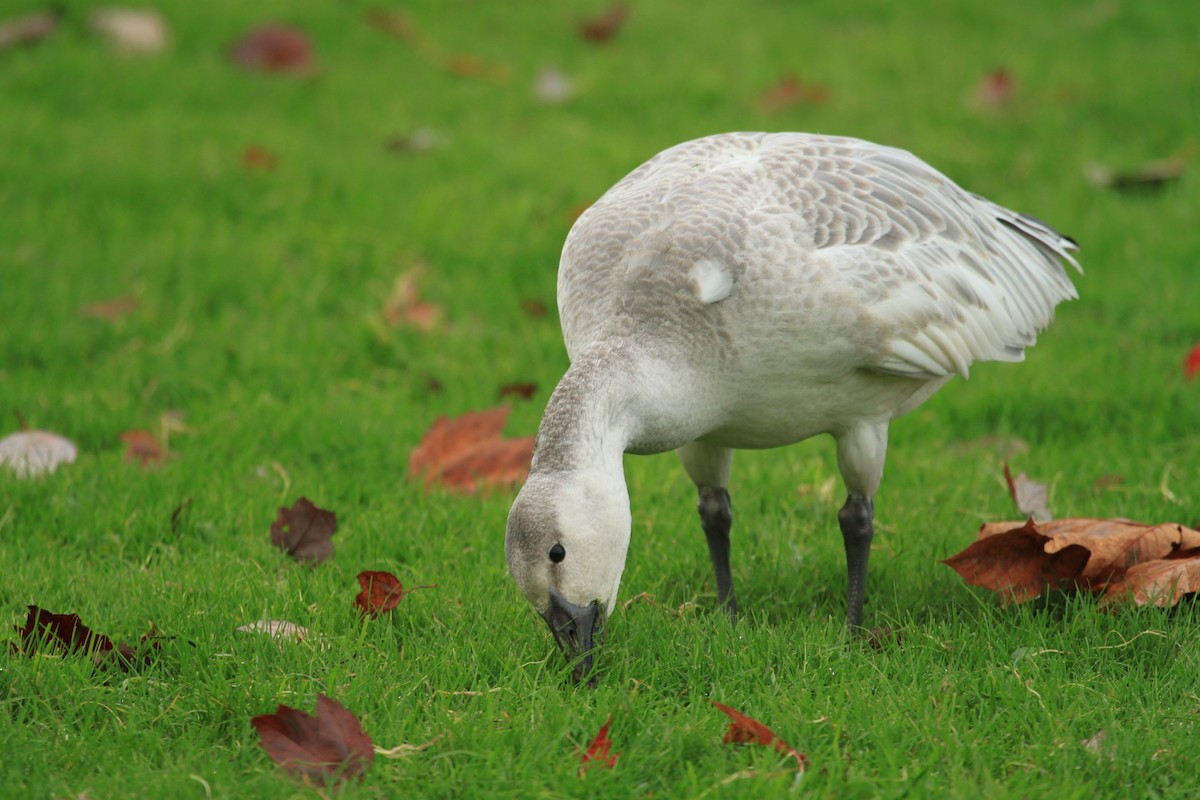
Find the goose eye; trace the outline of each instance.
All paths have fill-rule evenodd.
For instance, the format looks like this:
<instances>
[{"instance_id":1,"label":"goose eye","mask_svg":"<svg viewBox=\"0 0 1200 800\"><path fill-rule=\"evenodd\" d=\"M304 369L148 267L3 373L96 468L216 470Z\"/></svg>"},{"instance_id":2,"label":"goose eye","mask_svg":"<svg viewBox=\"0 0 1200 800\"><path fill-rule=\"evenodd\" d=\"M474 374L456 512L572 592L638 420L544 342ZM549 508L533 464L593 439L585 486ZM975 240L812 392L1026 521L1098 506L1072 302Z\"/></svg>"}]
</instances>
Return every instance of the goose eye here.
<instances>
[{"instance_id":1,"label":"goose eye","mask_svg":"<svg viewBox=\"0 0 1200 800\"><path fill-rule=\"evenodd\" d=\"M549 557L553 563L559 563L563 561L565 557L565 550L561 544L557 543L550 548Z\"/></svg>"}]
</instances>

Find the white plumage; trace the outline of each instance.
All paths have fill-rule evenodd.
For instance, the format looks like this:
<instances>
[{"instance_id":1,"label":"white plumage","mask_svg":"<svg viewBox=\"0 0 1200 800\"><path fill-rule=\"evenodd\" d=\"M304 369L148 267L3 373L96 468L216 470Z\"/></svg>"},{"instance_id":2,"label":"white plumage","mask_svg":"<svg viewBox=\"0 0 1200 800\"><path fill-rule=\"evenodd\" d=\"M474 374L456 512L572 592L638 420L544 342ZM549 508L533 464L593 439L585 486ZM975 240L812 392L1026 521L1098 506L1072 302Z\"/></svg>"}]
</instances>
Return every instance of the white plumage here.
<instances>
[{"instance_id":1,"label":"white plumage","mask_svg":"<svg viewBox=\"0 0 1200 800\"><path fill-rule=\"evenodd\" d=\"M559 616L573 620L597 601L610 612L628 544L628 506L620 455L677 449L700 494L700 513L716 571L721 602L736 610L728 562L729 501L727 489L732 449L783 446L824 432L834 436L849 498L839 516L850 566L849 623L859 624L875 494L882 472L888 422L921 403L956 373L966 376L974 360L1018 361L1052 317L1057 303L1077 296L1062 261L1075 265L1073 242L1039 221L970 194L910 153L854 139L798 134L735 133L702 138L665 150L621 180L580 217L566 240L559 269L558 300L565 343L572 365L547 405L530 475L510 514L507 542L509 565L521 589L544 616L554 594L576 610ZM566 557L549 562L546 548L559 544Z\"/></svg>"}]
</instances>

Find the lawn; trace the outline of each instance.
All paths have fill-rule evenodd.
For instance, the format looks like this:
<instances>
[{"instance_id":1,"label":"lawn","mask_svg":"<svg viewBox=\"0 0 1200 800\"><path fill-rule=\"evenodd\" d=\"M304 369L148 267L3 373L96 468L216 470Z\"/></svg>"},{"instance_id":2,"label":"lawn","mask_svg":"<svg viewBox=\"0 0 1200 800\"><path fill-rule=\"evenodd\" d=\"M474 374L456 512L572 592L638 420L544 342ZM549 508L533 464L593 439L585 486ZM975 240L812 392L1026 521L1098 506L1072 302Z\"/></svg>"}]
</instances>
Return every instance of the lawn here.
<instances>
[{"instance_id":1,"label":"lawn","mask_svg":"<svg viewBox=\"0 0 1200 800\"><path fill-rule=\"evenodd\" d=\"M0 436L27 424L72 438L81 455L51 476L24 480L0 470L0 640L14 641L29 604L79 617L111 638L135 643L152 625L168 639L148 667L100 671L83 655L0 655L0 797L317 797L269 760L249 719L285 704L311 712L321 692L353 711L379 749L433 743L404 757L379 756L366 776L324 794L387 797L1193 797L1200 793L1200 615L1195 608L1102 610L1091 596L1008 607L938 563L969 544L983 521L1015 518L1002 464L1049 484L1055 514L1195 523L1200 519L1200 381L1186 381L1182 360L1200 336L1195 273L1200 257L1200 183L1193 168L1157 190L1118 193L1086 179L1090 164L1125 170L1195 148L1200 127L1200 74L1194 57L1200 8L1178 3L1044 2L1026 8L963 2L636 2L613 40L593 44L576 31L604 2L180 2L158 4L173 39L160 55L122 57L86 29L87 2L67 0L62 28L40 44L0 50ZM559 250L575 213L645 158L682 139L736 129L801 130L858 136L910 149L971 190L1049 221L1081 242L1080 300L1065 305L1023 364L982 364L895 425L881 494L865 622L898 632L878 650L844 636L844 558L835 515L843 496L829 439L734 460L734 573L745 615L733 629L719 611L691 486L672 455L627 458L635 533L597 689L574 687L545 627L515 590L504 563L503 530L512 491L465 497L407 479L408 455L437 417L510 403L509 435L530 435L566 362L553 297ZM230 43L263 21L285 21L310 35L315 69L302 76L239 70L225 55ZM269 541L276 510L303 496L338 514L335 558L314 568L297 565ZM709 701L721 701L763 721L810 760L800 783L774 749L721 744L728 721ZM406 585L433 584L379 619L359 620L356 573L390 570ZM417 268L420 296L442 313L430 330L384 314L397 278ZM168 438L168 458L145 469L126 460L120 435L135 429ZM616 767L579 774L580 752L609 717ZM271 618L311 630L300 644L235 630ZM545 68L568 77L574 97L548 104L533 89ZM407 16L407 41L366 22L375 7ZM987 103L978 87L996 69L1009 77L1011 94ZM802 87L791 102L769 102L789 75ZM537 384L531 399L498 396L516 381ZM38 9L33 0L7 0L0 18ZM97 315L91 305L124 298L124 309Z\"/></svg>"}]
</instances>

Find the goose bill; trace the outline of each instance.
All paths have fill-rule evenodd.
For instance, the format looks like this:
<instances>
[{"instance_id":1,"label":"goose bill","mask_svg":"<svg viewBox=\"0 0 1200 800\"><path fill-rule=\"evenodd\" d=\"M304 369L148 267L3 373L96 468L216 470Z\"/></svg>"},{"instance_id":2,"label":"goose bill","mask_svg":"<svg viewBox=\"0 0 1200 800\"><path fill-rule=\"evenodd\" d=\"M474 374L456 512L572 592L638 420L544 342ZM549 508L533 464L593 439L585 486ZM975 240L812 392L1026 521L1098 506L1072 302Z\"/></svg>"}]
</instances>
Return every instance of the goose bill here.
<instances>
[{"instance_id":1,"label":"goose bill","mask_svg":"<svg viewBox=\"0 0 1200 800\"><path fill-rule=\"evenodd\" d=\"M589 685L595 686L597 678L591 673L602 643L606 612L598 599L583 607L575 605L566 600L558 590L551 588L549 592L550 601L547 610L541 615L549 627L557 643L572 666L572 678L577 684L587 678Z\"/></svg>"}]
</instances>

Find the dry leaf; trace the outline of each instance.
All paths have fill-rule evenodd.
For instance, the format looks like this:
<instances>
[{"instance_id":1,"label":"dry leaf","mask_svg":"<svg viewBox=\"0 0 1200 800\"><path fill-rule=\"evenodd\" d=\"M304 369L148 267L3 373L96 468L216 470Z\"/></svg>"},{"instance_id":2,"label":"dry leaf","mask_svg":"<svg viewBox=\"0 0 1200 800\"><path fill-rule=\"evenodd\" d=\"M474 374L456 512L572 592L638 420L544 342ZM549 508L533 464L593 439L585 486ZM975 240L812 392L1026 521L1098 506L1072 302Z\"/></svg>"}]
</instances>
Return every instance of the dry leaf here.
<instances>
[{"instance_id":1,"label":"dry leaf","mask_svg":"<svg viewBox=\"0 0 1200 800\"><path fill-rule=\"evenodd\" d=\"M284 550L297 561L320 563L332 557L334 551L332 537L337 532L337 519L335 513L319 508L306 498L301 496L290 508L279 507L276 521L270 529L272 543Z\"/></svg>"},{"instance_id":2,"label":"dry leaf","mask_svg":"<svg viewBox=\"0 0 1200 800\"><path fill-rule=\"evenodd\" d=\"M1200 553L1200 532L1174 523L1151 525L1124 520L1073 518L1037 523L1032 521L992 523L982 526L977 540L961 552L942 562L954 569L969 583L1000 592L1005 600L1020 602L1039 596L1045 587L1064 590L1107 591L1109 597L1132 592L1136 598L1138 584L1129 584L1119 593L1109 584L1128 579L1127 573L1144 574L1154 586L1159 586L1157 569L1147 566L1162 559L1178 560L1181 554Z\"/></svg>"},{"instance_id":3,"label":"dry leaf","mask_svg":"<svg viewBox=\"0 0 1200 800\"><path fill-rule=\"evenodd\" d=\"M77 456L77 449L73 442L54 433L38 430L30 430L13 433L0 440L0 464L9 468L19 477L32 477L55 472L59 465L73 463Z\"/></svg>"},{"instance_id":4,"label":"dry leaf","mask_svg":"<svg viewBox=\"0 0 1200 800\"><path fill-rule=\"evenodd\" d=\"M309 38L306 33L296 28L280 24L266 24L251 30L229 48L228 57L235 65L244 69L276 73L287 73L305 76L313 74L315 69Z\"/></svg>"},{"instance_id":5,"label":"dry leaf","mask_svg":"<svg viewBox=\"0 0 1200 800\"><path fill-rule=\"evenodd\" d=\"M723 739L724 743L755 744L772 747L786 757L795 758L798 772L805 770L808 764L807 756L791 747L769 728L760 722L730 707L714 701L709 702L730 717L732 721Z\"/></svg>"},{"instance_id":6,"label":"dry leaf","mask_svg":"<svg viewBox=\"0 0 1200 800\"><path fill-rule=\"evenodd\" d=\"M543 319L547 314L546 304L542 300L531 298L521 299L521 307L526 316L532 319ZM1200 345L1198 345L1198 350L1200 350Z\"/></svg>"},{"instance_id":7,"label":"dry leaf","mask_svg":"<svg viewBox=\"0 0 1200 800\"><path fill-rule=\"evenodd\" d=\"M154 54L166 49L170 38L168 26L160 14L153 10L107 7L93 10L88 17L88 25L95 32L103 37L121 54L130 56Z\"/></svg>"},{"instance_id":8,"label":"dry leaf","mask_svg":"<svg viewBox=\"0 0 1200 800\"><path fill-rule=\"evenodd\" d=\"M517 397L523 399L531 399L537 391L537 384L533 382L515 382L502 386L499 390L498 394L501 399L509 397Z\"/></svg>"},{"instance_id":9,"label":"dry leaf","mask_svg":"<svg viewBox=\"0 0 1200 800\"><path fill-rule=\"evenodd\" d=\"M612 721L611 716L599 730L587 748L581 755L581 764L578 775L583 778L589 768L596 766L611 768L615 765L621 753L610 754L611 742L608 735L610 725Z\"/></svg>"},{"instance_id":10,"label":"dry leaf","mask_svg":"<svg viewBox=\"0 0 1200 800\"><path fill-rule=\"evenodd\" d=\"M583 39L595 43L604 43L610 41L617 35L627 22L629 11L628 5L618 2L612 4L602 12L581 22L578 27L578 33Z\"/></svg>"},{"instance_id":11,"label":"dry leaf","mask_svg":"<svg viewBox=\"0 0 1200 800\"><path fill-rule=\"evenodd\" d=\"M521 483L528 473L534 442L534 437L504 439L501 434L509 412L507 407L503 406L481 412L468 412L456 418L440 417L409 456L409 479L421 476L426 487L435 482L447 488L470 493L492 487L509 487Z\"/></svg>"},{"instance_id":12,"label":"dry leaf","mask_svg":"<svg viewBox=\"0 0 1200 800\"><path fill-rule=\"evenodd\" d=\"M1127 570L1123 579L1109 584L1103 603L1126 602L1139 606L1152 605L1160 607L1175 606L1184 596L1200 590L1200 551L1192 550L1187 557L1173 557L1137 564Z\"/></svg>"},{"instance_id":13,"label":"dry leaf","mask_svg":"<svg viewBox=\"0 0 1200 800\"><path fill-rule=\"evenodd\" d=\"M430 332L436 329L442 321L443 311L440 306L423 300L418 285L426 270L424 262L417 265L399 275L394 282L392 290L385 303L383 314L384 321L391 326L406 324L424 332Z\"/></svg>"},{"instance_id":14,"label":"dry leaf","mask_svg":"<svg viewBox=\"0 0 1200 800\"><path fill-rule=\"evenodd\" d=\"M16 651L32 655L44 644L65 655L80 653L90 657L98 668L104 669L113 665L127 672L148 662L154 652L161 647L160 638L153 626L142 638L137 649L123 642L115 643L105 635L94 632L83 624L79 616L74 614L56 614L29 604L26 624L15 628L21 638L11 646Z\"/></svg>"},{"instance_id":15,"label":"dry leaf","mask_svg":"<svg viewBox=\"0 0 1200 800\"><path fill-rule=\"evenodd\" d=\"M146 431L135 430L122 433L118 439L127 446L124 456L125 463L137 462L143 468L159 465L164 461L165 455L157 437Z\"/></svg>"},{"instance_id":16,"label":"dry leaf","mask_svg":"<svg viewBox=\"0 0 1200 800\"><path fill-rule=\"evenodd\" d=\"M139 299L133 295L124 295L115 298L90 304L82 307L80 311L81 316L88 318L101 319L109 322L113 322L134 312L139 307Z\"/></svg>"},{"instance_id":17,"label":"dry leaf","mask_svg":"<svg viewBox=\"0 0 1200 800\"><path fill-rule=\"evenodd\" d=\"M356 577L363 590L356 596L355 603L361 614L374 617L392 610L396 607L404 596L416 590L436 588L436 585L421 585L406 590L395 576L385 571L362 571Z\"/></svg>"},{"instance_id":18,"label":"dry leaf","mask_svg":"<svg viewBox=\"0 0 1200 800\"><path fill-rule=\"evenodd\" d=\"M1023 472L1014 479L1006 462L1003 468L1005 478L1010 494L1020 513L1037 521L1047 521L1053 518L1048 506L1048 486L1031 480Z\"/></svg>"},{"instance_id":19,"label":"dry leaf","mask_svg":"<svg viewBox=\"0 0 1200 800\"><path fill-rule=\"evenodd\" d=\"M269 171L274 170L278 163L278 159L276 155L267 149L257 145L250 145L243 150L242 157L243 166L252 171Z\"/></svg>"},{"instance_id":20,"label":"dry leaf","mask_svg":"<svg viewBox=\"0 0 1200 800\"><path fill-rule=\"evenodd\" d=\"M1128 170L1118 170L1098 164L1090 164L1085 167L1085 176L1095 186L1123 192L1151 191L1160 189L1181 176L1190 158L1190 151L1183 150L1166 159L1149 161Z\"/></svg>"},{"instance_id":21,"label":"dry leaf","mask_svg":"<svg viewBox=\"0 0 1200 800\"><path fill-rule=\"evenodd\" d=\"M1200 374L1200 343L1197 343L1188 353L1185 357L1183 365L1186 379L1191 380Z\"/></svg>"},{"instance_id":22,"label":"dry leaf","mask_svg":"<svg viewBox=\"0 0 1200 800\"><path fill-rule=\"evenodd\" d=\"M426 152L441 146L443 138L439 133L429 128L419 128L409 132L391 137L384 144L385 148L391 152L401 154Z\"/></svg>"},{"instance_id":23,"label":"dry leaf","mask_svg":"<svg viewBox=\"0 0 1200 800\"><path fill-rule=\"evenodd\" d=\"M575 89L572 81L567 75L558 69L550 68L542 68L536 75L533 89L533 93L536 100L544 104L551 105L565 103L574 97Z\"/></svg>"},{"instance_id":24,"label":"dry leaf","mask_svg":"<svg viewBox=\"0 0 1200 800\"><path fill-rule=\"evenodd\" d=\"M992 70L981 77L975 89L974 98L976 104L984 108L995 110L1010 106L1014 97L1015 82L1010 72L1006 69L1001 67Z\"/></svg>"},{"instance_id":25,"label":"dry leaf","mask_svg":"<svg viewBox=\"0 0 1200 800\"><path fill-rule=\"evenodd\" d=\"M315 716L280 704L275 713L253 717L251 723L258 731L261 745L274 762L301 780L321 784L361 777L372 765L374 754L372 742L355 717L341 705L323 694L318 694Z\"/></svg>"},{"instance_id":26,"label":"dry leaf","mask_svg":"<svg viewBox=\"0 0 1200 800\"><path fill-rule=\"evenodd\" d=\"M772 113L800 105L821 105L829 100L829 91L827 86L816 84L808 84L791 75L782 76L776 84L759 96L754 105L760 113Z\"/></svg>"},{"instance_id":27,"label":"dry leaf","mask_svg":"<svg viewBox=\"0 0 1200 800\"><path fill-rule=\"evenodd\" d=\"M17 45L24 45L37 43L53 34L57 30L61 14L56 10L35 12L22 16L9 19L0 24L0 51L4 50Z\"/></svg>"},{"instance_id":28,"label":"dry leaf","mask_svg":"<svg viewBox=\"0 0 1200 800\"><path fill-rule=\"evenodd\" d=\"M404 12L394 12L375 9L366 11L364 18L369 25L408 44L424 61L449 73L465 77L481 77L498 84L506 83L511 78L511 69L506 65L488 61L474 56L458 53L448 53L428 38L420 28L411 14Z\"/></svg>"},{"instance_id":29,"label":"dry leaf","mask_svg":"<svg viewBox=\"0 0 1200 800\"><path fill-rule=\"evenodd\" d=\"M310 637L310 632L305 628L289 621L279 620L259 620L236 628L237 632L260 634L279 639L289 639L299 643Z\"/></svg>"}]
</instances>

